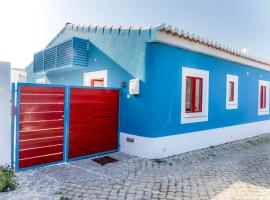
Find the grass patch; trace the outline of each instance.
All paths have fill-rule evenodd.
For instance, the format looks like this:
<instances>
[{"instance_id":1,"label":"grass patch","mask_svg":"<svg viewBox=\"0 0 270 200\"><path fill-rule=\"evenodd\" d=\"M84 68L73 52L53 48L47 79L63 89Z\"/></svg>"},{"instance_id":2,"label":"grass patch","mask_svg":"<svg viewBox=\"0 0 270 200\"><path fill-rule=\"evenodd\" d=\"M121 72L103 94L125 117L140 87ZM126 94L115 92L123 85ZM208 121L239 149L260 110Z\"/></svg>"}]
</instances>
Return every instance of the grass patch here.
<instances>
[{"instance_id":1,"label":"grass patch","mask_svg":"<svg viewBox=\"0 0 270 200\"><path fill-rule=\"evenodd\" d=\"M13 170L8 166L0 166L0 192L6 192L11 191L16 189L17 185L16 177L15 174L14 170Z\"/></svg>"},{"instance_id":2,"label":"grass patch","mask_svg":"<svg viewBox=\"0 0 270 200\"><path fill-rule=\"evenodd\" d=\"M63 196L62 197L61 195L60 200L72 200L70 198Z\"/></svg>"},{"instance_id":3,"label":"grass patch","mask_svg":"<svg viewBox=\"0 0 270 200\"><path fill-rule=\"evenodd\" d=\"M59 195L60 197L59 200L70 200L72 199L67 197L61 192L56 192L55 194ZM60 195L61 195L62 196L60 196Z\"/></svg>"},{"instance_id":4,"label":"grass patch","mask_svg":"<svg viewBox=\"0 0 270 200\"><path fill-rule=\"evenodd\" d=\"M167 163L167 161L162 159L153 159L152 161L158 164Z\"/></svg>"},{"instance_id":5,"label":"grass patch","mask_svg":"<svg viewBox=\"0 0 270 200\"><path fill-rule=\"evenodd\" d=\"M261 143L258 141L252 140L248 140L247 143L251 145L257 145Z\"/></svg>"},{"instance_id":6,"label":"grass patch","mask_svg":"<svg viewBox=\"0 0 270 200\"><path fill-rule=\"evenodd\" d=\"M172 163L167 161L168 160L160 159L152 159L153 164L154 163L157 163L158 165L161 164L167 164L171 166L172 166Z\"/></svg>"},{"instance_id":7,"label":"grass patch","mask_svg":"<svg viewBox=\"0 0 270 200\"><path fill-rule=\"evenodd\" d=\"M246 141L248 144L252 145L256 145L261 144L270 143L270 137L268 136L266 137L252 138Z\"/></svg>"}]
</instances>

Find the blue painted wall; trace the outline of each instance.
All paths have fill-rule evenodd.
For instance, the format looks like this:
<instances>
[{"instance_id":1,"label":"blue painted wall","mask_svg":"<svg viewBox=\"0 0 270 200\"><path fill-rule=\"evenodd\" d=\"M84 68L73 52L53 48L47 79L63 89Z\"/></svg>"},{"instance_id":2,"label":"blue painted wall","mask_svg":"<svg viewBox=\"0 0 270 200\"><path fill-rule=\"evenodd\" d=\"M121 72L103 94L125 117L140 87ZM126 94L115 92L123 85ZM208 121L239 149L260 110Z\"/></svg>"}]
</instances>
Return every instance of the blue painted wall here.
<instances>
[{"instance_id":1,"label":"blue painted wall","mask_svg":"<svg viewBox=\"0 0 270 200\"><path fill-rule=\"evenodd\" d=\"M148 117L152 119L149 124L152 128L150 133L146 135L150 137L156 137L177 134L222 127L252 122L270 119L270 115L258 116L258 83L259 79L270 81L270 73L266 71L224 60L194 52L158 43L149 43L147 47L147 74L146 78L151 86L152 110ZM185 124L180 124L181 104L181 86L182 66L200 69L209 71L209 108L208 121L204 122ZM237 75L239 80L238 109L234 110L226 110L226 74Z\"/></svg>"},{"instance_id":2,"label":"blue painted wall","mask_svg":"<svg viewBox=\"0 0 270 200\"><path fill-rule=\"evenodd\" d=\"M68 34L64 34L49 45L52 46L71 37L78 37L90 40L88 67L80 70L65 70L47 74L37 74L33 73L33 67L31 64L27 69L27 82L35 83L37 78L45 77L48 83L55 84L83 85L83 81L84 73L99 70L108 70L108 87L120 87L122 81L126 82L127 87L121 89L120 108L120 131L124 132L132 130L132 133L138 133L145 134L149 132L151 127L148 126L149 110L151 103L149 96L149 87L146 83L145 72L146 41L150 38L149 30L146 32L141 31L139 36L132 32L124 31L120 32L102 33L91 32L91 29L90 32L73 32L72 35ZM138 78L141 80L141 95L137 97L128 96L128 87L129 79Z\"/></svg>"},{"instance_id":3,"label":"blue painted wall","mask_svg":"<svg viewBox=\"0 0 270 200\"><path fill-rule=\"evenodd\" d=\"M81 31L65 32L61 33L61 37L54 39L50 46L54 45L71 37L81 37L90 41L88 67L82 70L57 72L48 74L33 74L31 64L27 70L27 75L28 82L35 82L37 78L46 77L49 83L58 84L83 85L83 75L85 72L101 70L108 70L108 87L120 87L120 83L125 80L127 87L121 90L120 109L120 131L123 132L148 137L158 137L179 134L228 126L270 119L270 115L258 116L258 79L270 80L270 73L265 71L198 53L182 49L159 43L149 42L151 36L148 32L137 35L133 32L122 31L124 32L99 33L89 30L88 32ZM183 66L192 68L196 68L209 71L209 106L208 121L204 122L185 124L180 124L181 90L181 74ZM238 109L234 110L226 110L226 74L238 75L239 80L238 105ZM141 81L140 96L128 96L128 84L129 80L138 77Z\"/></svg>"}]
</instances>

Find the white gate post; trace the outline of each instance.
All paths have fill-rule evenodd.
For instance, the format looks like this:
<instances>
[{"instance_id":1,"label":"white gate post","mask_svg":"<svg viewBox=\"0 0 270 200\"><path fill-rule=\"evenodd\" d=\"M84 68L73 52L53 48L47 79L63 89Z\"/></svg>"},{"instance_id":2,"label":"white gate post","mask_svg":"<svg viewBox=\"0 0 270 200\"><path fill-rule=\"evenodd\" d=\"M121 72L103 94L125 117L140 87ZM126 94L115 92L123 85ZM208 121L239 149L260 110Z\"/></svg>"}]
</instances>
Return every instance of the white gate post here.
<instances>
[{"instance_id":1,"label":"white gate post","mask_svg":"<svg viewBox=\"0 0 270 200\"><path fill-rule=\"evenodd\" d=\"M11 97L11 78L10 63L6 62L0 62L0 165L6 165L6 164L10 165L11 163L11 101L10 103Z\"/></svg>"}]
</instances>

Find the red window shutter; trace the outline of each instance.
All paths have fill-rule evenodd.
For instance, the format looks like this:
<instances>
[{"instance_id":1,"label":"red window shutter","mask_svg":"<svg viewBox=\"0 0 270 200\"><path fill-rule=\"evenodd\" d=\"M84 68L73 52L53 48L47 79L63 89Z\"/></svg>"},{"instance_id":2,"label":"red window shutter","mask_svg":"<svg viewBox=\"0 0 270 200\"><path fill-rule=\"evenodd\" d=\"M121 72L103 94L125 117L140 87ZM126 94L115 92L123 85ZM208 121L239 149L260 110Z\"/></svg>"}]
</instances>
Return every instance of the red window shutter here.
<instances>
[{"instance_id":1,"label":"red window shutter","mask_svg":"<svg viewBox=\"0 0 270 200\"><path fill-rule=\"evenodd\" d=\"M196 108L195 106L196 96L196 80L193 76L192 80L193 84L192 85L192 112L195 112Z\"/></svg>"},{"instance_id":2,"label":"red window shutter","mask_svg":"<svg viewBox=\"0 0 270 200\"><path fill-rule=\"evenodd\" d=\"M193 77L189 76L187 77L186 78L186 102L185 106L186 110L185 109L186 113L189 113L202 112L202 102L203 84L203 79L198 77Z\"/></svg>"},{"instance_id":3,"label":"red window shutter","mask_svg":"<svg viewBox=\"0 0 270 200\"><path fill-rule=\"evenodd\" d=\"M194 111L197 112L202 112L202 93L203 83L202 78L196 78L195 81L195 102L194 100L195 107ZM198 104L198 108L197 106ZM197 94L198 93L200 94Z\"/></svg>"},{"instance_id":4,"label":"red window shutter","mask_svg":"<svg viewBox=\"0 0 270 200\"><path fill-rule=\"evenodd\" d=\"M263 89L264 89L263 93L264 95L263 99L264 101L263 108L266 108L266 86L264 86Z\"/></svg>"},{"instance_id":5,"label":"red window shutter","mask_svg":"<svg viewBox=\"0 0 270 200\"><path fill-rule=\"evenodd\" d=\"M234 101L234 83L235 82L231 81L229 83L229 101Z\"/></svg>"},{"instance_id":6,"label":"red window shutter","mask_svg":"<svg viewBox=\"0 0 270 200\"><path fill-rule=\"evenodd\" d=\"M263 108L263 86L260 86L260 108Z\"/></svg>"},{"instance_id":7,"label":"red window shutter","mask_svg":"<svg viewBox=\"0 0 270 200\"><path fill-rule=\"evenodd\" d=\"M264 95L264 109L266 106L266 87L264 85L264 93L263 91Z\"/></svg>"},{"instance_id":8,"label":"red window shutter","mask_svg":"<svg viewBox=\"0 0 270 200\"><path fill-rule=\"evenodd\" d=\"M260 86L260 108L262 109L266 108L266 86Z\"/></svg>"}]
</instances>

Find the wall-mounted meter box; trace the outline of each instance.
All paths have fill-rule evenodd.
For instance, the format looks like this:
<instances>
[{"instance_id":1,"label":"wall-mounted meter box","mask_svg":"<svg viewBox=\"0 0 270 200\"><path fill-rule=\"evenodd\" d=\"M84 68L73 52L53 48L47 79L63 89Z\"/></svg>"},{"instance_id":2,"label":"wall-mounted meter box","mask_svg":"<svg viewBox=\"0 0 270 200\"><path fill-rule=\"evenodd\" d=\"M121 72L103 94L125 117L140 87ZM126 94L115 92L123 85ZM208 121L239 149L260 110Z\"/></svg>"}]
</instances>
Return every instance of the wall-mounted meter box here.
<instances>
[{"instance_id":1,"label":"wall-mounted meter box","mask_svg":"<svg viewBox=\"0 0 270 200\"><path fill-rule=\"evenodd\" d=\"M132 95L139 95L140 91L140 80L138 79L131 79L129 82L129 94Z\"/></svg>"}]
</instances>

